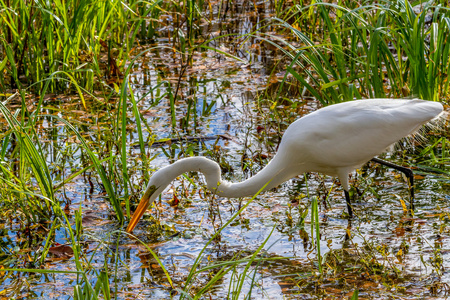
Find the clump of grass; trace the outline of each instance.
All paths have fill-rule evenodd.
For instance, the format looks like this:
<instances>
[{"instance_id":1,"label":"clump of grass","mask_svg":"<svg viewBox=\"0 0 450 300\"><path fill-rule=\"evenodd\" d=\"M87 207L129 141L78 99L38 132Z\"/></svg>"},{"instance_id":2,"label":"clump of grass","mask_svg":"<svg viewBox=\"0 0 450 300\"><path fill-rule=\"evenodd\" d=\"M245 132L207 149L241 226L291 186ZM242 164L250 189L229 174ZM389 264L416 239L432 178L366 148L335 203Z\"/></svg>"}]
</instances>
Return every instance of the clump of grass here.
<instances>
[{"instance_id":1,"label":"clump of grass","mask_svg":"<svg viewBox=\"0 0 450 300\"><path fill-rule=\"evenodd\" d=\"M10 194L6 199L13 197L16 201L11 200L10 202L19 204L23 209L24 213L28 211L27 207L32 207L36 213L29 214L25 213L28 219L33 219L34 222L38 222L37 216L43 216L47 217L51 216L51 212L57 210L59 205L55 199L52 177L48 168L45 155L38 137L34 128L34 124L26 122L23 115L21 121L19 118L20 110L14 114L6 107L4 103L0 102L0 111L9 125L9 129L3 139L2 148L2 158L0 165L2 175L0 180L3 185L5 194ZM13 150L12 152L15 157L19 158L19 164L15 164L13 158L7 159L7 154L8 148ZM15 95L8 99L12 99Z\"/></svg>"},{"instance_id":2,"label":"clump of grass","mask_svg":"<svg viewBox=\"0 0 450 300\"><path fill-rule=\"evenodd\" d=\"M43 87L43 82L49 75L58 71L67 72L71 74L79 85L92 92L94 85L106 84L101 78L120 75L117 67L124 67L123 62L127 60L138 37L153 38L155 34L156 20L146 21L148 15L156 19L161 11L159 5L160 1L143 2L139 1L130 1L126 3L119 1L57 1L51 2L41 1L30 3L18 0L0 1L0 8L3 20L0 24L0 57L4 58L0 65L0 71L6 70L7 79L2 78L1 92L5 93L6 86L12 89L21 89L28 86L32 86L32 91L39 92ZM53 80L49 88L53 92L67 90L68 86L63 81ZM107 62L101 57L102 52L108 54Z\"/></svg>"},{"instance_id":3,"label":"clump of grass","mask_svg":"<svg viewBox=\"0 0 450 300\"><path fill-rule=\"evenodd\" d=\"M430 1L423 5L414 6L407 0L397 0L356 6L348 1L341 1L337 4L325 3L318 0L307 6L296 5L285 12L284 18L275 18L270 24L290 31L293 35L292 40L282 39L269 35L264 38L284 52L292 60L286 70L294 78L315 98L326 104L363 98L389 97L398 98L412 96L435 101L447 97L449 90L447 75L450 65L448 60L450 55L450 10L438 1Z\"/></svg>"}]
</instances>

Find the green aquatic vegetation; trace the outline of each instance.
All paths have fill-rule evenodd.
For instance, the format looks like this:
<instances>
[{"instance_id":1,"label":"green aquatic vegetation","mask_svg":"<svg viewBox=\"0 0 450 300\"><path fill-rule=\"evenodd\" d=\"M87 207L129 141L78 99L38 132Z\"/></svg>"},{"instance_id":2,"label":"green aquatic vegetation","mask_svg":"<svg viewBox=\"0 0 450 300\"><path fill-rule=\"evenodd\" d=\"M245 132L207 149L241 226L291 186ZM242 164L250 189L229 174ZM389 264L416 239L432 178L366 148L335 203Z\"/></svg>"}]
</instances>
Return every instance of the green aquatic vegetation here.
<instances>
[{"instance_id":1,"label":"green aquatic vegetation","mask_svg":"<svg viewBox=\"0 0 450 300\"><path fill-rule=\"evenodd\" d=\"M20 89L32 85L32 90L37 92L42 89L44 80L51 74L58 71L71 73L80 86L90 91L101 82L101 78L105 75L109 77L115 71L110 69L114 61L121 62L128 60L137 37L153 39L155 31L155 20L149 22L149 27L145 26L147 15L157 18L161 10L159 4L163 1L131 1L127 3L119 1L37 1L32 4L25 1L0 1L1 20L0 25L0 40L3 46L0 50L0 58L4 58L0 64L0 70L6 69L10 87ZM67 89L63 82L53 79L49 89L53 92ZM109 55L107 63L101 56L106 50ZM2 85L0 92L5 92L6 85ZM112 57L112 47L117 49Z\"/></svg>"},{"instance_id":2,"label":"green aquatic vegetation","mask_svg":"<svg viewBox=\"0 0 450 300\"><path fill-rule=\"evenodd\" d=\"M315 1L306 6L295 5L283 14L278 14L284 18L275 18L269 24L291 31L293 39L283 39L270 35L260 35L268 42L279 48L291 61L287 70L311 95L325 104L363 98L394 97L400 98L410 96L437 101L448 95L449 85L446 75L450 66L449 62L450 48L448 40L450 31L450 9L436 1L430 1L423 5L416 3L414 7L408 0L385 1L375 4L364 3L356 7L349 5L344 1L334 4Z\"/></svg>"},{"instance_id":3,"label":"green aquatic vegetation","mask_svg":"<svg viewBox=\"0 0 450 300\"><path fill-rule=\"evenodd\" d=\"M2 153L4 153L1 167L3 174L2 179L3 183L7 186L6 190L13 194L18 193L19 199L28 198L32 207L36 206L40 212L46 216L50 216L52 211L56 212L59 205L55 199L52 177L47 166L45 155L42 149L42 146L36 133L33 123L29 124L25 123L23 119L20 122L18 118L19 110L13 115L4 103L0 102L0 110L7 122L10 130L9 134L4 137ZM4 167L10 163L5 161L6 151L7 147L14 147L14 151L19 159L18 173L11 172L8 167ZM40 195L37 194L35 188L31 186L27 187L27 183L31 183L32 179L36 180L38 190ZM34 176L31 178L29 170ZM33 214L30 215L34 219ZM35 196L39 197L37 200Z\"/></svg>"},{"instance_id":4,"label":"green aquatic vegetation","mask_svg":"<svg viewBox=\"0 0 450 300\"><path fill-rule=\"evenodd\" d=\"M317 198L313 198L312 202L311 203L311 237L315 237L315 245L317 253L317 257L318 269L319 273L323 274L322 258L320 248L320 242L321 238L320 231L319 216L318 209Z\"/></svg>"}]
</instances>

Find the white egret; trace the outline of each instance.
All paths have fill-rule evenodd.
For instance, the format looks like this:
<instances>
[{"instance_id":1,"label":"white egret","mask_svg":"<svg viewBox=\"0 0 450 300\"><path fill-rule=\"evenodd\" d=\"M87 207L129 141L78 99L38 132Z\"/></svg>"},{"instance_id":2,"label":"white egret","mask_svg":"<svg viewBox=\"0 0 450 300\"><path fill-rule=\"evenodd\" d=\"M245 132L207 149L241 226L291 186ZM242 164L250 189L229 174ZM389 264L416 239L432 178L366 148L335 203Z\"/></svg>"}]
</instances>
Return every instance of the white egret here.
<instances>
[{"instance_id":1,"label":"white egret","mask_svg":"<svg viewBox=\"0 0 450 300\"><path fill-rule=\"evenodd\" d=\"M421 100L369 99L346 102L325 107L303 117L291 124L287 129L280 143L278 151L271 161L256 175L242 182L233 183L222 180L220 167L217 163L204 157L194 157L181 159L170 165L160 169L152 175L147 188L127 228L127 232L131 232L146 210L151 204L177 176L190 171L197 171L204 174L208 189L221 197L235 198L255 195L265 185L264 190L269 190L298 175L307 172L320 172L334 177L338 177L344 190L348 208L349 215L352 216L352 209L348 192L349 188L348 177L349 173L371 160L393 167L405 173L409 179L411 197L413 197L413 179L411 170L379 159L374 158L391 145L401 139L416 132L421 126L442 113L443 107L440 103Z\"/></svg>"}]
</instances>

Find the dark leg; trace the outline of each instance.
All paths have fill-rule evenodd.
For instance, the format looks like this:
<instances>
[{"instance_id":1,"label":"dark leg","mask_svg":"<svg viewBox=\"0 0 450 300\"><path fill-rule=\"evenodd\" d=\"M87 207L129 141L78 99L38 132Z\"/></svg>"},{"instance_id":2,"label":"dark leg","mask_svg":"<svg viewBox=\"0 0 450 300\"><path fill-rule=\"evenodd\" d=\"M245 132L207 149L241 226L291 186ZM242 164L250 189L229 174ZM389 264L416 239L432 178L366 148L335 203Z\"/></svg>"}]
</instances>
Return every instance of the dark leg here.
<instances>
[{"instance_id":1,"label":"dark leg","mask_svg":"<svg viewBox=\"0 0 450 300\"><path fill-rule=\"evenodd\" d=\"M354 217L353 216L352 206L351 205L349 193L347 190L344 190L344 192L346 200L348 212L350 218Z\"/></svg>"},{"instance_id":2,"label":"dark leg","mask_svg":"<svg viewBox=\"0 0 450 300\"><path fill-rule=\"evenodd\" d=\"M351 236L352 223L352 219L350 219L349 218L348 223L345 236L344 237L342 248L343 249L347 249L351 247L351 245L348 245L348 241L350 240Z\"/></svg>"},{"instance_id":3,"label":"dark leg","mask_svg":"<svg viewBox=\"0 0 450 300\"><path fill-rule=\"evenodd\" d=\"M403 173L404 173L408 180L409 189L410 195L410 211L412 215L412 213L414 209L414 176L412 170L408 168L400 166L390 162L378 158L374 158L370 160L372 161L381 164L399 171Z\"/></svg>"}]
</instances>

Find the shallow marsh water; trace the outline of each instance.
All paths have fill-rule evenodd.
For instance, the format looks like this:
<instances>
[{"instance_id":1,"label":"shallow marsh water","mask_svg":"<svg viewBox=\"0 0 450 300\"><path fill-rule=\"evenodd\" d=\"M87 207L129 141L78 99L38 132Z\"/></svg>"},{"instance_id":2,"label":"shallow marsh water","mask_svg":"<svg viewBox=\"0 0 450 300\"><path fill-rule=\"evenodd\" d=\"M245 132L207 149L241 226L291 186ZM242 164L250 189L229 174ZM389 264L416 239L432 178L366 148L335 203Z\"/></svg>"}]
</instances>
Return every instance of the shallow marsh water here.
<instances>
[{"instance_id":1,"label":"shallow marsh water","mask_svg":"<svg viewBox=\"0 0 450 300\"><path fill-rule=\"evenodd\" d=\"M256 272L255 279L247 279L241 298L250 290L250 282L256 283L252 289L252 299L301 299L350 297L357 288L360 298L401 298L406 299L445 298L449 289L450 277L447 270L450 266L448 178L427 173L416 180L416 213L412 218L404 213L400 199L409 202L406 181L396 173L372 164L367 170L352 174L359 191L363 193L355 204L357 215L351 222L342 215L346 208L341 188L331 178L315 174L299 176L275 190L257 196L245 211L209 246L202 265L245 257L252 254L268 239L260 255L268 259L252 267ZM155 170L188 153L211 156L229 164L230 171L224 176L231 181L239 181L258 171L268 161L259 157L270 157L275 150L280 134L276 129L285 129L294 116L280 124L278 119L260 115L263 110L255 102L259 92L266 89L275 54L259 55L253 52L241 52L253 63L239 62L210 50L194 55L194 66L188 69L182 79L180 92L183 99L194 99L195 110L183 131L178 124L185 117L190 102L177 102L177 130L172 130L170 104L166 98L157 101L158 97L166 92L162 86L143 99L140 107L150 131L157 141L167 137L176 138L180 136L219 137L215 139L191 143L180 142L146 149L148 157L156 156L151 165ZM123 299L145 298L160 299L176 298L161 269L146 248L126 234L110 214L112 210L104 198L105 194L95 175L90 171L67 184L61 194L61 199L66 199L72 223L75 210L82 209L83 217L85 253L94 269L101 270L107 265L112 289ZM157 255L167 269L176 288L181 288L194 261L212 235L249 199L229 199L215 198L204 190L201 178L193 175L177 179L157 204L138 225L133 234L148 245ZM0 290L17 298L72 298L76 274L47 274L15 273L2 282ZM169 51L149 51L135 68L130 80L138 98L162 81L177 82L180 66ZM82 155L72 143L77 143L58 123L44 122L42 126L43 141L51 130L61 132L56 141L48 141L48 163L55 171L55 180L60 180L81 167ZM64 114L69 121L80 122L93 137L107 138L113 113L107 110L93 113L70 111L73 99L69 102L59 101L48 104L48 111ZM310 199L315 196L319 197L320 230L320 247L325 273L320 277L317 267L317 253L312 243L314 239L309 212L303 221L302 214L310 209ZM132 171L136 199L142 184L139 152L133 145L139 137L132 131L129 136L129 167ZM23 240L16 225L15 230L2 230L2 243L11 257L19 254ZM246 265L241 265L222 281L217 283L210 297L214 299L224 299ZM72 257L49 257L44 265L46 269L72 271L76 269ZM405 154L396 152L387 155L393 161L415 165L417 158L411 149ZM237 15L237 31L244 33L250 31L255 21L245 15ZM317 104L312 98L299 103L299 111L306 113L317 108ZM213 275L205 271L196 280L193 290L200 290ZM61 230L56 233L56 243L65 244L68 239L67 232ZM52 149L67 149L67 156L53 155ZM168 204L174 194L181 202L176 208ZM21 267L12 260L8 267ZM93 272L89 274L94 282L98 275ZM208 106L211 112L202 114ZM166 39L160 39L160 47Z\"/></svg>"}]
</instances>

